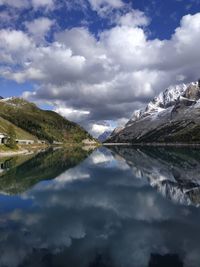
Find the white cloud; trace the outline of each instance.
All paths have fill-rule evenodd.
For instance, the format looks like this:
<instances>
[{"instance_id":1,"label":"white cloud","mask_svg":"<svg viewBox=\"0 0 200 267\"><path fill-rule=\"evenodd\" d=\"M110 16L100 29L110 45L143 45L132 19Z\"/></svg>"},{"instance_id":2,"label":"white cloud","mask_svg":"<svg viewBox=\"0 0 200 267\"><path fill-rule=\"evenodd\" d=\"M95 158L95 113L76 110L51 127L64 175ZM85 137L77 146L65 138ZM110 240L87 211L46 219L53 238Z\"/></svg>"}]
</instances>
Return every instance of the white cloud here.
<instances>
[{"instance_id":1,"label":"white cloud","mask_svg":"<svg viewBox=\"0 0 200 267\"><path fill-rule=\"evenodd\" d=\"M19 83L23 83L24 81L29 80L29 79L34 81L35 80L40 80L45 79L45 75L38 69L34 68L28 68L26 72L17 72L11 73L10 69L3 72L5 77L9 79L12 79Z\"/></svg>"},{"instance_id":2,"label":"white cloud","mask_svg":"<svg viewBox=\"0 0 200 267\"><path fill-rule=\"evenodd\" d=\"M133 11L129 12L118 18L116 22L121 25L124 25L132 27L141 26L147 26L150 22L149 18L142 12L139 10L131 10Z\"/></svg>"},{"instance_id":3,"label":"white cloud","mask_svg":"<svg viewBox=\"0 0 200 267\"><path fill-rule=\"evenodd\" d=\"M90 113L89 111L81 110L75 110L77 109L63 107L57 104L58 106L54 111L58 113L64 117L65 117L70 120L75 122L79 122L85 118L83 117L87 117Z\"/></svg>"},{"instance_id":4,"label":"white cloud","mask_svg":"<svg viewBox=\"0 0 200 267\"><path fill-rule=\"evenodd\" d=\"M90 4L92 9L97 12L100 16L104 16L116 9L120 9L121 8L125 5L123 1L119 0L88 0Z\"/></svg>"},{"instance_id":5,"label":"white cloud","mask_svg":"<svg viewBox=\"0 0 200 267\"><path fill-rule=\"evenodd\" d=\"M97 137L102 133L106 131L110 131L114 130L112 126L103 124L98 123L100 124L98 124L94 123L91 128L91 132L95 138L96 137Z\"/></svg>"},{"instance_id":6,"label":"white cloud","mask_svg":"<svg viewBox=\"0 0 200 267\"><path fill-rule=\"evenodd\" d=\"M4 5L7 6L19 9L23 9L32 7L36 9L41 8L49 8L47 9L53 8L55 0L0 0L0 6Z\"/></svg>"},{"instance_id":7,"label":"white cloud","mask_svg":"<svg viewBox=\"0 0 200 267\"><path fill-rule=\"evenodd\" d=\"M16 8L27 8L29 5L29 1L27 0L0 0L0 6L2 5L6 5Z\"/></svg>"},{"instance_id":8,"label":"white cloud","mask_svg":"<svg viewBox=\"0 0 200 267\"><path fill-rule=\"evenodd\" d=\"M89 1L91 5L94 10L97 10L102 7L106 5L108 5L114 8L120 8L124 5L123 1L119 0L89 0Z\"/></svg>"},{"instance_id":9,"label":"white cloud","mask_svg":"<svg viewBox=\"0 0 200 267\"><path fill-rule=\"evenodd\" d=\"M77 55L82 55L85 57L90 58L94 58L102 55L104 52L100 44L96 41L95 37L91 34L87 28L81 27L76 27L78 28L66 29L65 31L61 32L55 34L55 38L58 42L63 44L67 47L73 48L73 53Z\"/></svg>"},{"instance_id":10,"label":"white cloud","mask_svg":"<svg viewBox=\"0 0 200 267\"><path fill-rule=\"evenodd\" d=\"M54 23L55 23L54 21L49 19L50 18L43 17L41 17L34 20L33 21L25 22L25 25L29 33L34 37L36 41L44 40L45 37L50 30Z\"/></svg>"},{"instance_id":11,"label":"white cloud","mask_svg":"<svg viewBox=\"0 0 200 267\"><path fill-rule=\"evenodd\" d=\"M34 44L31 39L25 33L21 31L11 30L6 30L2 29L1 31L0 29L0 47L1 53L5 58L9 58L9 62L13 62L13 64L19 64L23 66L27 58L30 51L35 48ZM8 72L12 73L13 71L11 67ZM1 62L4 63L8 63L6 62Z\"/></svg>"},{"instance_id":12,"label":"white cloud","mask_svg":"<svg viewBox=\"0 0 200 267\"><path fill-rule=\"evenodd\" d=\"M52 8L54 5L54 0L32 0L32 4L35 9L37 9L43 7L48 8Z\"/></svg>"},{"instance_id":13,"label":"white cloud","mask_svg":"<svg viewBox=\"0 0 200 267\"><path fill-rule=\"evenodd\" d=\"M134 109L139 107L148 101L167 86L178 81L187 82L199 78L200 58L198 47L200 40L200 13L183 17L179 26L169 40L149 39L145 30L140 26L146 26L148 21L144 14L134 12L121 16L118 25L102 32L98 35L98 39L91 34L87 28L82 27L67 29L56 34L52 43L45 42L39 44L29 35L21 31L0 30L0 45L2 60L9 65L0 69L1 76L21 82L32 80L37 84L37 89L33 92L25 92L25 96L36 100L51 101L58 112L84 125L96 132L103 131L104 127L101 122L107 120L125 121L132 113ZM45 37L52 24L51 20L46 22L40 33L34 30L34 26L38 21L27 26L34 37L38 34ZM57 102L61 104L59 108ZM92 126L96 120L96 125Z\"/></svg>"}]
</instances>

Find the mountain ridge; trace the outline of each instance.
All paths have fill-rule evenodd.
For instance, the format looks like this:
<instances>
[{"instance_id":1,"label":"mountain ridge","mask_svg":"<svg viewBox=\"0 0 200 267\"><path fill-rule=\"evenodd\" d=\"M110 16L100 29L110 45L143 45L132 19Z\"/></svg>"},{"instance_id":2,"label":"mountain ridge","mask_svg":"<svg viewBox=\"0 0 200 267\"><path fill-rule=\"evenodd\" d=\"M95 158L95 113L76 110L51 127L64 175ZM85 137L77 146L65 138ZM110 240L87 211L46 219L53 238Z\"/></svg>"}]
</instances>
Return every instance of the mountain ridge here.
<instances>
[{"instance_id":1,"label":"mountain ridge","mask_svg":"<svg viewBox=\"0 0 200 267\"><path fill-rule=\"evenodd\" d=\"M175 143L179 142L188 143L200 143L200 81L187 84L178 85L173 87L171 86L161 93L151 101L149 103L144 109L135 111L132 117L123 128L117 129L112 133L110 138L105 142L122 143L151 143L155 142L162 143Z\"/></svg>"}]
</instances>

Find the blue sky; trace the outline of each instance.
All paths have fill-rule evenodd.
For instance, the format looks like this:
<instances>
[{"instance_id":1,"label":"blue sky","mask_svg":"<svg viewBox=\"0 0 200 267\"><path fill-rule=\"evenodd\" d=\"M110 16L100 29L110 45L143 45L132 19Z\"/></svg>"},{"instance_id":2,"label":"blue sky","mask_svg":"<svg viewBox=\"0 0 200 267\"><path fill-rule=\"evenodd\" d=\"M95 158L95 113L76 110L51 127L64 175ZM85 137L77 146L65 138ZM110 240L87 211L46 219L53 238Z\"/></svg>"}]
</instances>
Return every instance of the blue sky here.
<instances>
[{"instance_id":1,"label":"blue sky","mask_svg":"<svg viewBox=\"0 0 200 267\"><path fill-rule=\"evenodd\" d=\"M200 56L198 50L200 39L200 0L170 0L166 1L156 0L149 1L145 0L129 1L125 0L0 0L0 93L3 97L16 96L22 96L46 108L51 108L71 120L78 122L95 135L114 127L123 125L130 117L134 110L145 106L147 102L166 87L173 84L193 81L199 78Z\"/></svg>"}]
</instances>

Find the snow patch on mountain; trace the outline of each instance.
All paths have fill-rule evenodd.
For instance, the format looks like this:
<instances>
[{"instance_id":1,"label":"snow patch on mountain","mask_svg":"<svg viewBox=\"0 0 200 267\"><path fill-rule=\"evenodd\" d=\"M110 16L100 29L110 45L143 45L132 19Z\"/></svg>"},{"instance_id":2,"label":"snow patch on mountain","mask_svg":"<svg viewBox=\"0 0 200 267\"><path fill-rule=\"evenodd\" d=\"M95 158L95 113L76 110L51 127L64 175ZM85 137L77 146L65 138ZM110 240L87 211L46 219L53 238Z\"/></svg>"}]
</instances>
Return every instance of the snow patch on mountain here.
<instances>
[{"instance_id":1,"label":"snow patch on mountain","mask_svg":"<svg viewBox=\"0 0 200 267\"><path fill-rule=\"evenodd\" d=\"M192 86L197 86L199 82L192 82L194 83L175 85L177 86L171 86L168 88L163 92L162 92L150 102L149 103L146 107L146 108L134 111L134 112L131 118L124 127L128 127L130 126L135 122L139 120L148 116L152 116L153 114L154 119L161 113L166 110L170 107L174 106L176 102L180 97L184 95L187 89Z\"/></svg>"},{"instance_id":2,"label":"snow patch on mountain","mask_svg":"<svg viewBox=\"0 0 200 267\"><path fill-rule=\"evenodd\" d=\"M14 98L11 97L7 98L0 98L0 102L7 102L13 99Z\"/></svg>"}]
</instances>

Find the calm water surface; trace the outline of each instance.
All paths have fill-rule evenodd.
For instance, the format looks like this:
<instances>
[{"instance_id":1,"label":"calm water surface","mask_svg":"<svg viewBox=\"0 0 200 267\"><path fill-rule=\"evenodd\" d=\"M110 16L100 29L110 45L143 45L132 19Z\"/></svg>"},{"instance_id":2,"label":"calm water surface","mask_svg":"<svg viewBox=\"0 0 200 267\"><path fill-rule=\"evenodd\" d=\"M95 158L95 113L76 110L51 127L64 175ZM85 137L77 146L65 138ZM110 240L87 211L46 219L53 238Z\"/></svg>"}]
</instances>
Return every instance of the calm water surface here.
<instances>
[{"instance_id":1,"label":"calm water surface","mask_svg":"<svg viewBox=\"0 0 200 267\"><path fill-rule=\"evenodd\" d=\"M111 149L101 148L93 152L88 152L81 149L53 150L34 155L0 159L0 267L163 267L200 267L200 150L178 148L161 148L135 149L128 147L114 147Z\"/></svg>"}]
</instances>

